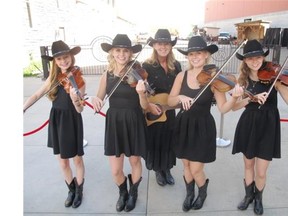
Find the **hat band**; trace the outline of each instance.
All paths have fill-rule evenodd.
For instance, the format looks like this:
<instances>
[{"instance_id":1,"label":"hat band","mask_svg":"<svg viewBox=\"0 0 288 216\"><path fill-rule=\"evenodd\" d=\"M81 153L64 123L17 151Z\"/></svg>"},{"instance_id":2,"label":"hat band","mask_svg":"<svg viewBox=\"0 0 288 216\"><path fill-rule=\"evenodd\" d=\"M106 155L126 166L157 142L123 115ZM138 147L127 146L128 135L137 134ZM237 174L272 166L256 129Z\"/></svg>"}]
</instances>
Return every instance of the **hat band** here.
<instances>
[{"instance_id":1,"label":"hat band","mask_svg":"<svg viewBox=\"0 0 288 216\"><path fill-rule=\"evenodd\" d=\"M157 38L154 40L161 40L164 41L162 40L168 41L172 40L168 38Z\"/></svg>"},{"instance_id":2,"label":"hat band","mask_svg":"<svg viewBox=\"0 0 288 216\"><path fill-rule=\"evenodd\" d=\"M259 51L252 51L244 54L244 56L245 56L258 53L264 54L265 53L261 50L257 50Z\"/></svg>"},{"instance_id":3,"label":"hat band","mask_svg":"<svg viewBox=\"0 0 288 216\"><path fill-rule=\"evenodd\" d=\"M53 56L59 55L60 54L69 52L71 50L62 50L64 51L60 51L58 52L53 54Z\"/></svg>"},{"instance_id":4,"label":"hat band","mask_svg":"<svg viewBox=\"0 0 288 216\"><path fill-rule=\"evenodd\" d=\"M125 45L113 45L114 47L127 48L131 48L131 46Z\"/></svg>"}]
</instances>

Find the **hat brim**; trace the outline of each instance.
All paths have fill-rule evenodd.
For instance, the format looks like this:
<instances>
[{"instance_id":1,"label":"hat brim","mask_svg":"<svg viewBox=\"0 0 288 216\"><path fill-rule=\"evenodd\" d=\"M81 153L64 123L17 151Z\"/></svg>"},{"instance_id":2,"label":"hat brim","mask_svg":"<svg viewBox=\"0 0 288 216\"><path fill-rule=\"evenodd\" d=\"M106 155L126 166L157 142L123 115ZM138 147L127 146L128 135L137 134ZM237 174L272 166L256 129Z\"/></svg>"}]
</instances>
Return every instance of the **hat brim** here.
<instances>
[{"instance_id":1,"label":"hat brim","mask_svg":"<svg viewBox=\"0 0 288 216\"><path fill-rule=\"evenodd\" d=\"M56 57L69 53L73 55L77 55L81 50L81 47L77 46L67 51L59 52L56 54L52 56L44 55L41 56L42 59L46 60L51 61Z\"/></svg>"},{"instance_id":2,"label":"hat brim","mask_svg":"<svg viewBox=\"0 0 288 216\"><path fill-rule=\"evenodd\" d=\"M148 43L149 41L149 46L153 47L153 44L158 42L161 43L169 43L173 46L172 47L176 45L177 41L177 37L173 40L164 40L166 39L157 40L150 37Z\"/></svg>"},{"instance_id":3,"label":"hat brim","mask_svg":"<svg viewBox=\"0 0 288 216\"><path fill-rule=\"evenodd\" d=\"M181 53L182 53L182 54L187 56L189 54L187 53L198 51L208 51L211 55L218 51L218 46L214 44L212 44L204 48L191 48L187 50L176 49Z\"/></svg>"},{"instance_id":4,"label":"hat brim","mask_svg":"<svg viewBox=\"0 0 288 216\"><path fill-rule=\"evenodd\" d=\"M106 43L102 43L101 46L102 50L108 53L111 49L116 47L121 48L125 48L130 49L133 53L137 53L141 51L142 50L142 46L139 44L135 45L130 47L131 46L126 46L116 45L114 46L110 44Z\"/></svg>"},{"instance_id":5,"label":"hat brim","mask_svg":"<svg viewBox=\"0 0 288 216\"><path fill-rule=\"evenodd\" d=\"M266 57L267 56L269 55L270 50L268 49L267 51L263 53L262 51L256 52L251 53L246 55L242 55L238 53L236 53L236 57L240 60L242 60L249 57L262 56Z\"/></svg>"}]
</instances>

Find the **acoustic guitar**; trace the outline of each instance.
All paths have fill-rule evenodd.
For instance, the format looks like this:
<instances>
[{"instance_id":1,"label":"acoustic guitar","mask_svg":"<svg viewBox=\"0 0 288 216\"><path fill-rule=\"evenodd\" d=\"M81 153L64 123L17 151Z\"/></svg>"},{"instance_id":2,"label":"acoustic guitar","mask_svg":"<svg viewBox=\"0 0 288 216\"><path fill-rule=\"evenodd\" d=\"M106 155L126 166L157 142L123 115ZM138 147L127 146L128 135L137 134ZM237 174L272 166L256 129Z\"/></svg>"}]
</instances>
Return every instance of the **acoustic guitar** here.
<instances>
[{"instance_id":1,"label":"acoustic guitar","mask_svg":"<svg viewBox=\"0 0 288 216\"><path fill-rule=\"evenodd\" d=\"M168 101L168 94L166 93L161 93L157 94L153 95L155 96L150 96L148 99L150 103L153 103L159 107L162 111L163 112L159 115L155 115L150 112L146 112L145 115L146 122L148 126L149 126L154 123L159 122L164 122L167 120L166 111L169 110L179 108L178 106L176 107L171 107L167 105Z\"/></svg>"}]
</instances>

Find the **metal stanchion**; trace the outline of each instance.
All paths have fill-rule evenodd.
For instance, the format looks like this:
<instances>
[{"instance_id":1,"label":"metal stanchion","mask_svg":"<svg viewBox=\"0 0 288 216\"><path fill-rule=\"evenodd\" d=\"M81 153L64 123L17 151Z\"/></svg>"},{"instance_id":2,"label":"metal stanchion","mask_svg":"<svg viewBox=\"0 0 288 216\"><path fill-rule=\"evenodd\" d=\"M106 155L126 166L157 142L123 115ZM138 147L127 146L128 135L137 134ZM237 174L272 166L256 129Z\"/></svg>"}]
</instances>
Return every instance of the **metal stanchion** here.
<instances>
[{"instance_id":1,"label":"metal stanchion","mask_svg":"<svg viewBox=\"0 0 288 216\"><path fill-rule=\"evenodd\" d=\"M219 135L220 136L216 138L216 143L217 147L228 147L231 143L231 141L229 139L227 140L223 138L223 134L224 118L224 114L221 113L220 124Z\"/></svg>"}]
</instances>

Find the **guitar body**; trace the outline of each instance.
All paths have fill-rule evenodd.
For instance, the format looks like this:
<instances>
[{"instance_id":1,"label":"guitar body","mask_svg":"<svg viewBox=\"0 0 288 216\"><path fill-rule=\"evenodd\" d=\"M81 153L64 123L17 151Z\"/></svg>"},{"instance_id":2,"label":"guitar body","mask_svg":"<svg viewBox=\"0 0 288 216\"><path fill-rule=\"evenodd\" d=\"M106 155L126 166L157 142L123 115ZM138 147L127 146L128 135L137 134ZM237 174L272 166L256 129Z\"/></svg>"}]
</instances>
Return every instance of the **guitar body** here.
<instances>
[{"instance_id":1,"label":"guitar body","mask_svg":"<svg viewBox=\"0 0 288 216\"><path fill-rule=\"evenodd\" d=\"M169 109L167 104L168 98L168 94L166 93L160 93L153 96L150 96L148 99L150 103L153 103L157 105L161 108L162 112L162 114L160 115L153 115L151 112L145 113L145 117L147 125L149 126L154 123L159 122L164 122L167 120L166 111L167 110Z\"/></svg>"}]
</instances>

